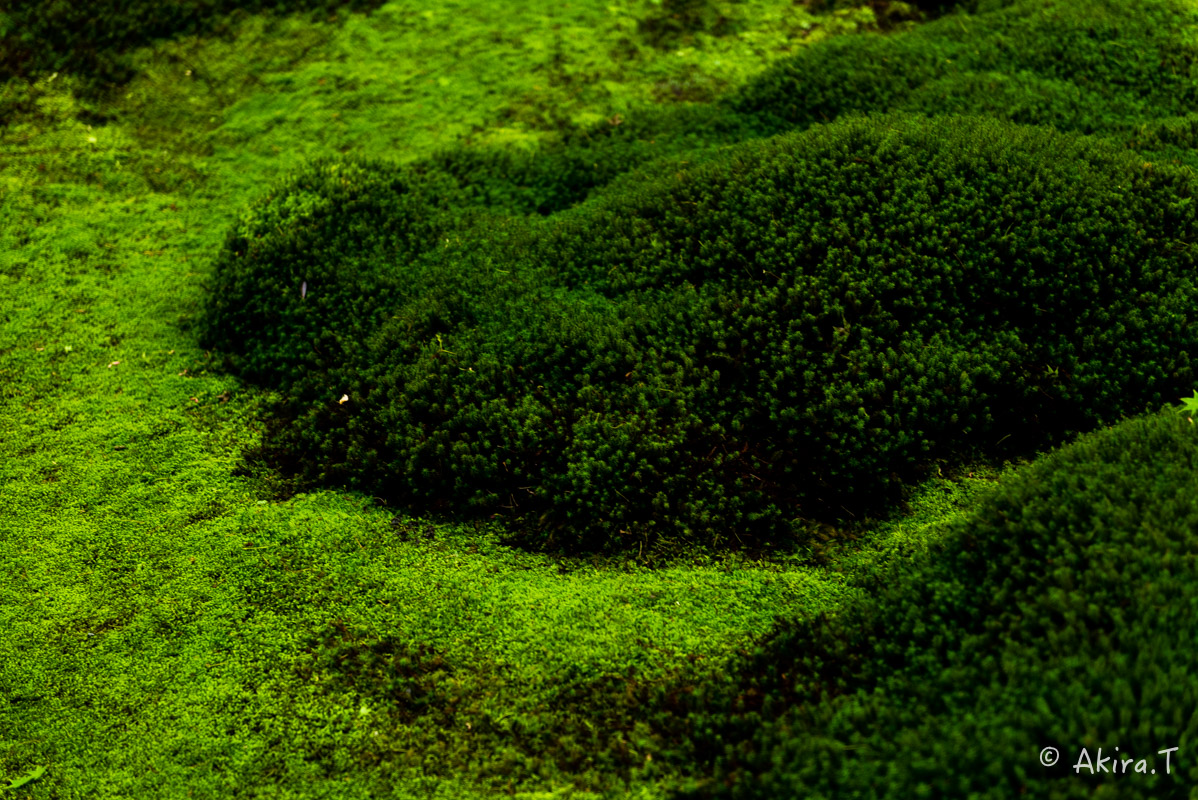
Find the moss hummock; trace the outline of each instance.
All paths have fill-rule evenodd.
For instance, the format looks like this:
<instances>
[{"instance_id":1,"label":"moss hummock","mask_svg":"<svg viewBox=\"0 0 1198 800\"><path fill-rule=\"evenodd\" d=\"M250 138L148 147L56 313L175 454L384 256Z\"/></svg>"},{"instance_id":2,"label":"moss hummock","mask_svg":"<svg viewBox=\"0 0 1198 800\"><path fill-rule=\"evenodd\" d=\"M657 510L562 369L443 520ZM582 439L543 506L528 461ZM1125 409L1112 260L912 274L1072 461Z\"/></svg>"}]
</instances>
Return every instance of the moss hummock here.
<instances>
[{"instance_id":1,"label":"moss hummock","mask_svg":"<svg viewBox=\"0 0 1198 800\"><path fill-rule=\"evenodd\" d=\"M396 181L437 190L399 190L387 168L332 164L302 174L250 210L222 252L208 309L206 344L234 353L247 377L266 377L286 395L272 447L309 479L339 481L412 508L514 512L555 544L624 548L650 540L784 542L803 529L792 520L876 512L932 458L950 457L955 448L1009 439L1008 447L1045 447L1074 433L1155 407L1194 379L1188 353L1197 344L1186 310L1195 303L1193 183L1182 170L1154 167L1102 140L981 118L896 116L855 119L679 160L665 160L618 179L589 202L544 219L487 214L431 164L407 167Z\"/></svg>"},{"instance_id":2,"label":"moss hummock","mask_svg":"<svg viewBox=\"0 0 1198 800\"><path fill-rule=\"evenodd\" d=\"M1125 798L1187 798L1196 772L1185 752L1198 731L1196 660L1189 635L1198 625L1198 584L1193 577L1198 550L1198 432L1188 422L1170 413L1137 419L1086 437L1037 463L993 494L947 532L929 552L876 574L869 601L840 613L780 626L738 669L737 690L721 699L729 714L701 709L691 721L695 730L710 732L696 748L720 764L700 796L755 798L823 796L1095 797L1112 781Z\"/></svg>"}]
</instances>

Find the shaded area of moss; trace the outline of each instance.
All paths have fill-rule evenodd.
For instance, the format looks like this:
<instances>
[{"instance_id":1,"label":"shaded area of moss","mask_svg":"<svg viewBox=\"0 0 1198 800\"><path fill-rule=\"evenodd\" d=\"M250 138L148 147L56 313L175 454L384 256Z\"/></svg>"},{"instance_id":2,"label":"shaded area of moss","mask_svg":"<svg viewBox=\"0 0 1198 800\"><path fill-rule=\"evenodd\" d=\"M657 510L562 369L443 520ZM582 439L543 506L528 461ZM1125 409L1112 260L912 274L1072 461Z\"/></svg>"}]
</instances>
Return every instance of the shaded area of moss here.
<instances>
[{"instance_id":1,"label":"shaded area of moss","mask_svg":"<svg viewBox=\"0 0 1198 800\"><path fill-rule=\"evenodd\" d=\"M1192 56L1180 7L1160 2L1147 10L1158 25L1131 23L1119 3L1049 12L1024 2L971 18L959 14L905 33L832 41L785 60L725 101L577 129L532 152L449 151L407 168L330 161L294 177L243 217L218 261L203 341L232 355L242 374L280 388L287 399L268 456L314 482L341 482L416 509L506 512L540 528L533 541L573 547L643 547L646 542L784 541L796 537L795 519L873 512L947 442L1011 439L1008 447L1045 447L1077 431L1152 407L1193 380L1186 354L1192 191L1184 174L1117 151L1135 125L1181 113L1195 89L1190 77L1160 65ZM855 111L918 111L914 117L874 117L753 145L734 142ZM1110 144L954 119L950 110L992 115L1114 138ZM992 83L1006 86L1033 104L994 104ZM859 67L882 62L894 75L880 81ZM1031 84L1061 88L1043 97Z\"/></svg>"},{"instance_id":2,"label":"shaded area of moss","mask_svg":"<svg viewBox=\"0 0 1198 800\"><path fill-rule=\"evenodd\" d=\"M380 5L380 0L197 0L163 3L152 0L103 0L86 4L13 0L0 15L0 83L13 78L34 79L59 71L86 77L85 85L98 90L128 81L135 73L127 58L128 52L159 39L220 31L229 12L254 13L269 11L284 13L305 11L318 18L343 10L366 10Z\"/></svg>"},{"instance_id":3,"label":"shaded area of moss","mask_svg":"<svg viewBox=\"0 0 1198 800\"><path fill-rule=\"evenodd\" d=\"M739 797L822 796L912 797L929 795L1093 797L1112 779L1125 797L1187 797L1194 770L1180 754L1195 735L1194 653L1181 632L1194 629L1198 587L1193 578L1198 520L1198 437L1192 424L1171 413L1132 420L1086 437L1034 464L957 523L922 557L897 563L874 577L873 597L840 613L781 626L742 666L731 714L697 712L711 734L700 747L720 764L702 796ZM1060 760L1040 761L1042 749L1055 747Z\"/></svg>"}]
</instances>

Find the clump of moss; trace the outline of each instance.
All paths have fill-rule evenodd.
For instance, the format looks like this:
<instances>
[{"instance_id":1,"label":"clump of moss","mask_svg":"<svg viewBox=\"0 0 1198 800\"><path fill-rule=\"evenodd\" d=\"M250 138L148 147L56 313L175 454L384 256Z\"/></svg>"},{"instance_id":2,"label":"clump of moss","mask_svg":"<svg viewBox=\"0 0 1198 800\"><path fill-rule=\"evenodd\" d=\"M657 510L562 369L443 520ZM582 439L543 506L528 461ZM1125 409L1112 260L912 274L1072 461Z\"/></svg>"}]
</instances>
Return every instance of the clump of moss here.
<instances>
[{"instance_id":1,"label":"clump of moss","mask_svg":"<svg viewBox=\"0 0 1198 800\"><path fill-rule=\"evenodd\" d=\"M987 12L974 16L955 14L930 22L899 35L838 38L804 50L777 64L720 103L755 122L763 131L780 132L832 120L845 113L896 110L928 114L961 113L984 114L1025 124L1048 125L1064 130L1110 135L1126 142L1145 121L1190 113L1198 99L1198 86L1187 68L1198 53L1195 43L1181 33L1194 24L1193 10L1171 0L1156 0L1135 4L1133 13L1124 0L1105 0L1095 3L1058 3L1048 7L1040 2L986 3Z\"/></svg>"},{"instance_id":2,"label":"clump of moss","mask_svg":"<svg viewBox=\"0 0 1198 800\"><path fill-rule=\"evenodd\" d=\"M956 444L1011 438L1013 445L1040 445L1150 406L1193 378L1187 353L1196 343L1184 310L1193 306L1191 182L1176 170L1152 170L1101 141L977 118L896 117L851 120L699 157L696 164L666 161L611 185L597 199L544 220L476 215L447 235L411 232L441 206L382 199L373 182L321 223L282 200L285 220L260 239L233 238L222 256L215 302L229 321L218 340L277 378L288 397L274 444L312 479L340 481L413 507L515 513L555 543L585 547L629 546L647 539L777 541L793 536L792 519L876 508L926 461ZM318 285L328 304L303 296L300 263L324 270ZM391 251L348 246L371 235L408 243ZM362 225L352 222L354 203L373 210Z\"/></svg>"},{"instance_id":3,"label":"clump of moss","mask_svg":"<svg viewBox=\"0 0 1198 800\"><path fill-rule=\"evenodd\" d=\"M386 301L407 294L424 296L422 332L438 332L432 309L435 292L450 283L447 275L430 276L417 269L397 268L436 250L448 232L462 225L466 201L452 179L440 171L350 160L319 161L246 210L226 240L214 282L209 287L202 335L208 342L234 355L233 367L244 376L270 386L285 386L299 381L313 352L323 355L317 363L327 369L341 357L340 343L366 339L386 319Z\"/></svg>"},{"instance_id":4,"label":"clump of moss","mask_svg":"<svg viewBox=\"0 0 1198 800\"><path fill-rule=\"evenodd\" d=\"M1090 436L1041 460L1001 488L939 542L925 558L897 563L876 579L875 596L838 615L784 624L744 665L727 715L698 710L694 729L711 732L695 745L720 763L703 796L736 797L866 796L1089 797L1099 781L1114 780L1125 797L1187 797L1195 772L1180 755L1196 734L1198 714L1194 650L1179 633L1197 625L1198 585L1193 576L1198 550L1197 437L1192 426L1172 413L1131 420ZM1056 747L1058 761L1040 761L1046 747Z\"/></svg>"},{"instance_id":5,"label":"clump of moss","mask_svg":"<svg viewBox=\"0 0 1198 800\"><path fill-rule=\"evenodd\" d=\"M285 390L268 452L310 480L340 482L414 508L509 514L524 521L533 541L579 547L640 547L648 540L763 543L802 537L808 519L871 511L892 501L928 460L961 446L1036 448L1150 407L1193 379L1187 311L1194 304L1191 179L1122 150L1135 135L1159 144L1186 127L1162 122L1181 111L1198 89L1170 65L1191 56L1194 47L1170 32L1182 9L1155 1L1144 12L1161 25L1129 25L1123 4L1073 5L1047 16L1025 1L972 18L945 18L898 37L862 37L810 48L723 102L568 131L554 144L521 153L454 150L400 171L358 163L359 180L299 177L255 208L272 221L243 223L219 258L205 339L234 354L244 373ZM849 120L855 111L912 111ZM861 72L862 62L881 63L888 75ZM1069 135L1010 123L1055 124ZM1110 140L1078 137L1099 130Z\"/></svg>"}]
</instances>

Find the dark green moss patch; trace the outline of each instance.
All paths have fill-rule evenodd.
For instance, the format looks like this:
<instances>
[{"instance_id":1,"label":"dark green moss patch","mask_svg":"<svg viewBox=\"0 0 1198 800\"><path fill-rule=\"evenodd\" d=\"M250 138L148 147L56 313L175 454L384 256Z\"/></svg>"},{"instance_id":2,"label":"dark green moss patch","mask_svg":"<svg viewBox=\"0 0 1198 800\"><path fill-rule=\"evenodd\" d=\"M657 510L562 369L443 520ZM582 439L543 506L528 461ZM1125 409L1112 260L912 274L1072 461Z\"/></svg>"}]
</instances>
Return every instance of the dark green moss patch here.
<instances>
[{"instance_id":1,"label":"dark green moss patch","mask_svg":"<svg viewBox=\"0 0 1198 800\"><path fill-rule=\"evenodd\" d=\"M366 698L384 703L397 717L397 724L409 723L413 717L451 705L455 698L444 688L448 678L452 677L452 670L439 653L431 646L394 641L387 637L370 637L363 632L351 631L343 622L335 621L311 645L315 655L307 677L324 672L330 676L328 686L332 689L350 689Z\"/></svg>"},{"instance_id":2,"label":"dark green moss patch","mask_svg":"<svg viewBox=\"0 0 1198 800\"><path fill-rule=\"evenodd\" d=\"M1194 767L1181 755L1195 735L1195 656L1187 633L1197 626L1198 584L1194 578L1198 523L1198 433L1175 413L1137 419L1089 436L1039 462L987 500L924 558L898 563L877 577L873 599L838 615L783 625L744 666L732 714L698 714L712 734L702 743L721 764L705 795L732 797L870 796L1090 797L1100 784L1114 780L1123 797L1187 797ZM1099 749L1134 762L1118 774L1074 770L1084 747L1095 764ZM1040 761L1041 749L1057 747L1061 761L1047 768ZM1170 773L1160 751L1175 746ZM1156 773L1133 774L1139 758Z\"/></svg>"},{"instance_id":3,"label":"dark green moss patch","mask_svg":"<svg viewBox=\"0 0 1198 800\"><path fill-rule=\"evenodd\" d=\"M652 540L759 543L792 539L797 519L877 512L920 473L920 465L963 444L1038 447L1158 405L1193 379L1188 353L1198 342L1186 311L1195 303L1192 186L1184 172L1150 168L1107 142L978 118L892 116L858 119L656 165L617 180L590 202L541 221L485 214L452 184L427 199L394 183L442 186L437 169L320 165L251 210L222 253L208 311L207 342L242 358L244 374L269 380L286 394L270 446L308 479L339 481L414 508L522 516L541 540L573 547L639 547Z\"/></svg>"},{"instance_id":4,"label":"dark green moss patch","mask_svg":"<svg viewBox=\"0 0 1198 800\"><path fill-rule=\"evenodd\" d=\"M1085 133L1102 133L1126 142L1143 122L1191 113L1198 98L1198 82L1188 71L1198 52L1194 42L1179 33L1193 24L1193 11L1171 0L1136 3L1133 10L1122 0L1079 3L1015 2L972 17L953 14L898 35L834 39L780 62L720 104L749 117L764 131L779 132L833 120L846 113L902 109L923 114L980 113L1025 124L1044 125Z\"/></svg>"}]
</instances>

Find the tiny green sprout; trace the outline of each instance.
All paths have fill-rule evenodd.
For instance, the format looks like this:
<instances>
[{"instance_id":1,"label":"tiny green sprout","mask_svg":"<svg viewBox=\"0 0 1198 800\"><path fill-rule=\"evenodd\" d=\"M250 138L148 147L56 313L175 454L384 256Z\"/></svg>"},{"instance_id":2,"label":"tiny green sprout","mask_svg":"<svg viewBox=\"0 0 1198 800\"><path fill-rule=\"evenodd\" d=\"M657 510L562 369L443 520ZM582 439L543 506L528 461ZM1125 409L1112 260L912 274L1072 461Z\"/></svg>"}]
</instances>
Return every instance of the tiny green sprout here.
<instances>
[{"instance_id":1,"label":"tiny green sprout","mask_svg":"<svg viewBox=\"0 0 1198 800\"><path fill-rule=\"evenodd\" d=\"M1195 390L1193 398L1181 398L1182 407L1176 411L1181 414L1189 414L1188 419L1192 425L1194 421L1194 414L1198 412L1198 390Z\"/></svg>"}]
</instances>

